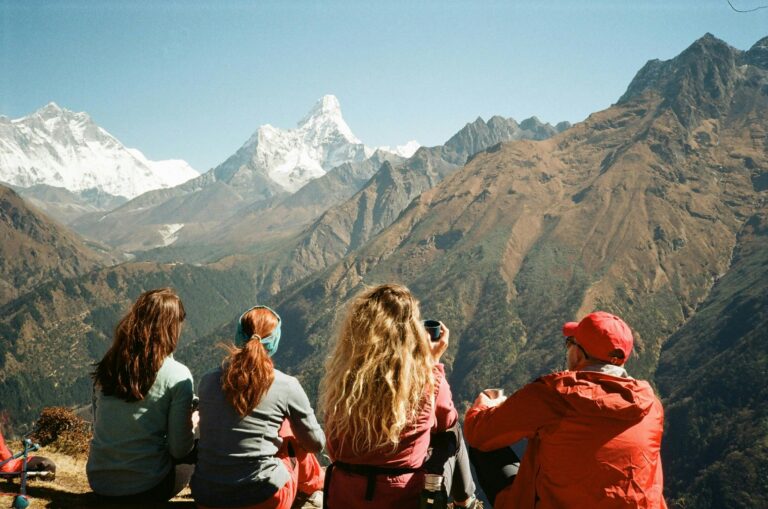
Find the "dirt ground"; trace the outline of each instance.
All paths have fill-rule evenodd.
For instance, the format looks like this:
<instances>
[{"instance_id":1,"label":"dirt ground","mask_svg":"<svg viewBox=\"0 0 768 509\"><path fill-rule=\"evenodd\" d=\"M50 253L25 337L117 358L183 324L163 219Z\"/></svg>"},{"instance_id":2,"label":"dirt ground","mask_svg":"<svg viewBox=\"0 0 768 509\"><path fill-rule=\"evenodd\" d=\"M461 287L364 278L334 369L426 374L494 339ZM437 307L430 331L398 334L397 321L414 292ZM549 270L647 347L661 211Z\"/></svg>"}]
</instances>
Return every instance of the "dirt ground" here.
<instances>
[{"instance_id":1,"label":"dirt ground","mask_svg":"<svg viewBox=\"0 0 768 509\"><path fill-rule=\"evenodd\" d=\"M47 457L53 460L57 466L56 480L50 481L32 479L28 482L27 493L30 503L30 509L53 508L59 509L94 508L104 506L96 501L90 491L85 473L85 458L76 458L47 450L41 450L38 455ZM17 479L13 481L0 480L0 507L10 507L12 502L12 496L19 491L21 482ZM195 505L187 488L180 495L167 504L158 505L158 507L186 508L194 509ZM120 505L120 509L150 509L152 504L143 504L139 506Z\"/></svg>"},{"instance_id":2,"label":"dirt ground","mask_svg":"<svg viewBox=\"0 0 768 509\"><path fill-rule=\"evenodd\" d=\"M27 485L27 495L30 503L29 508L34 509L50 508L63 509L114 507L121 509L146 509L161 508L184 509L195 509L195 505L190 492L189 488L185 488L177 497L165 504L151 504L108 506L96 500L94 496L90 491L85 472L86 457L78 458L43 448L36 455L46 457L54 461L57 466L56 478L51 481L36 479L30 479ZM5 480L0 480L0 508L12 507L13 496L19 492L20 486L19 478L11 481ZM308 502L303 506L299 500L294 504L294 509L311 509L315 506Z\"/></svg>"}]
</instances>

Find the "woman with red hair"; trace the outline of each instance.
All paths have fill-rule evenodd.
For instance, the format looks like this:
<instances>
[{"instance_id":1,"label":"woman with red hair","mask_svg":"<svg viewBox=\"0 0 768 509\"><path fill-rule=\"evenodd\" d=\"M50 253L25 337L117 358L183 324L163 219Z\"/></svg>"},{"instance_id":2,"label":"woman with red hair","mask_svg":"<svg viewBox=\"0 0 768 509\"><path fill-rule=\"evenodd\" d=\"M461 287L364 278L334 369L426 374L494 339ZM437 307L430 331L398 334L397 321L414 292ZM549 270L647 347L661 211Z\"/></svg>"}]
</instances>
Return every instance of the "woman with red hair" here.
<instances>
[{"instance_id":1,"label":"woman with red hair","mask_svg":"<svg viewBox=\"0 0 768 509\"><path fill-rule=\"evenodd\" d=\"M199 387L200 437L197 466L191 484L193 495L200 509L219 507L250 509L289 509L299 492L309 496L323 487L323 472L314 454L324 448L325 438L306 395L298 380L275 369L271 358L277 350L281 333L281 321L277 313L265 306L257 306L245 312L238 321L235 345L229 347L229 354L220 368L203 376Z\"/></svg>"}]
</instances>

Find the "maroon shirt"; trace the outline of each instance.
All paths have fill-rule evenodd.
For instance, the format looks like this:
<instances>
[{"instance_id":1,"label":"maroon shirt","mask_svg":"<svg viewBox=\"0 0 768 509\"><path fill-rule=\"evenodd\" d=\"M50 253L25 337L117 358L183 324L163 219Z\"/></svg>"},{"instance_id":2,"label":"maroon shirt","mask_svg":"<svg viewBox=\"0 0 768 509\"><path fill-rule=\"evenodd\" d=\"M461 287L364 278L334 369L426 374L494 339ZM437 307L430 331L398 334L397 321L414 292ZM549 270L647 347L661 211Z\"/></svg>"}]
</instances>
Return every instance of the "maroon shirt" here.
<instances>
[{"instance_id":1,"label":"maroon shirt","mask_svg":"<svg viewBox=\"0 0 768 509\"><path fill-rule=\"evenodd\" d=\"M456 424L458 415L453 403L450 388L445 378L443 364L436 364L434 372L435 382L435 400L433 405L430 397L414 422L406 428L402 435L398 448L393 452L386 450L368 453L364 455L354 455L348 446L341 448L337 437L329 436L327 440L327 449L332 459L346 463L370 465L392 468L420 468L425 460L430 441L430 433L444 431ZM377 475L373 501L365 501L367 482L366 476L346 472L337 468L332 473L330 487L327 494L329 507L336 508L386 509L393 507L414 507L418 503L424 480L424 473L420 471L395 476Z\"/></svg>"}]
</instances>

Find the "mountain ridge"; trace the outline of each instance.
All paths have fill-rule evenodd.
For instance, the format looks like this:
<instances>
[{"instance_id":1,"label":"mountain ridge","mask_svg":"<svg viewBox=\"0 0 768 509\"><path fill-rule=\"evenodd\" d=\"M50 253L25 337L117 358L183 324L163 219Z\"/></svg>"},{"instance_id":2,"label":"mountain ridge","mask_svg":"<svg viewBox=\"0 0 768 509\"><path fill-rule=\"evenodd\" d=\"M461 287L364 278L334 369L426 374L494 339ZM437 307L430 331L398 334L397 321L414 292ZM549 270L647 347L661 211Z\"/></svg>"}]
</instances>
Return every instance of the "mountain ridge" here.
<instances>
[{"instance_id":1,"label":"mountain ridge","mask_svg":"<svg viewBox=\"0 0 768 509\"><path fill-rule=\"evenodd\" d=\"M29 115L14 120L0 116L0 180L16 186L27 187L39 184L63 187L73 192L79 192L94 188L112 195L131 198L151 189L174 186L198 175L186 162L178 160L160 161L150 161L140 151L126 147L104 129L95 124L87 113L69 111L52 102Z\"/></svg>"},{"instance_id":2,"label":"mountain ridge","mask_svg":"<svg viewBox=\"0 0 768 509\"><path fill-rule=\"evenodd\" d=\"M507 376L510 384L524 383L541 367L556 365L560 356L548 354L543 341L565 321L601 307L618 313L635 326L639 354L629 363L636 376L652 378L664 340L694 314L720 276L728 270L739 230L761 202L762 178L767 167L765 137L754 138L754 131L765 128L768 100L752 82L755 76L767 83L765 74L754 74L754 69L738 78L731 90L730 110L707 109L715 116L690 126L660 94L616 104L549 140L509 142L480 153L436 187L418 195L391 225L360 247L298 285L276 296L285 314L297 322L292 333L307 340L291 349L291 362L299 372L316 373L310 352L320 352L337 313L345 301L363 285L398 279L412 287L430 315L458 321L456 343L447 355L455 377L461 380L454 394L465 399L484 386L497 386ZM462 338L472 323L472 330L492 331L498 342L489 344L476 337L465 343ZM690 80L690 74L680 73L680 81ZM492 364L480 370L479 362Z\"/></svg>"},{"instance_id":3,"label":"mountain ridge","mask_svg":"<svg viewBox=\"0 0 768 509\"><path fill-rule=\"evenodd\" d=\"M173 252L194 249L183 245L204 242L241 244L245 241L259 241L261 237L283 236L310 223L330 207L344 201L360 190L386 160L399 166L404 159L379 149L362 161L349 161L308 182L295 193L287 194L265 174L248 163L251 152L242 148L218 168L170 190L157 190L138 197L106 214L92 214L72 223L75 230L88 237L99 238L122 250L135 251L164 247L160 230L171 223L183 225L178 237L178 250L174 247ZM442 146L430 149L421 146L408 160L428 159L441 162L416 163L416 171L424 172L427 166L436 164L444 171L464 163L477 146L484 148L501 140L529 137L543 138L568 127L562 122L557 129L534 118L524 120L520 125L513 119L494 117L487 123L481 119L467 124ZM232 179L239 171L249 175L247 184L236 185L219 179L217 172ZM318 193L319 199L308 199L309 193ZM231 254L216 249L214 254ZM154 251L151 256L163 254Z\"/></svg>"},{"instance_id":4,"label":"mountain ridge","mask_svg":"<svg viewBox=\"0 0 768 509\"><path fill-rule=\"evenodd\" d=\"M10 188L0 185L0 236L3 240L0 249L0 306L46 280L83 274L97 267L107 259L104 255L97 253L81 241L77 236L32 207L28 206L20 196Z\"/></svg>"},{"instance_id":5,"label":"mountain ridge","mask_svg":"<svg viewBox=\"0 0 768 509\"><path fill-rule=\"evenodd\" d=\"M599 308L622 316L632 326L636 348L627 365L630 375L656 383L668 409L663 451L670 507L759 507L764 505L768 462L763 377L768 360L764 346L767 263L765 207L768 189L768 72L763 64L767 38L743 53L707 35L672 59L645 64L616 104L545 140L497 140L493 132L514 132L505 119L470 122L451 144L420 148L409 160L387 159L363 183L366 173L376 169L350 163L324 183L330 196L348 193L347 181L363 186L299 232L292 230L204 267L154 263L128 264L42 285L4 305L0 336L14 335L13 357L0 376L12 376L21 397L45 399L18 369L48 340L52 348L63 348L42 332L51 328L62 338L77 338L96 330L88 352L77 345L80 364L102 350L119 309L104 309L113 301L122 305L146 285L171 282L190 294L197 316L186 352L198 373L219 361L212 348L217 341L231 339L233 321L250 302L267 303L282 315L284 340L275 360L280 369L299 378L313 400L328 349L348 299L363 287L394 280L410 286L427 317L443 320L451 329L451 345L443 357L457 407L463 411L479 390L491 386L512 390L545 373L563 368L561 324ZM278 195L243 206L242 231L272 210L297 197ZM78 397L81 380L68 380L67 398ZM173 258L175 244L150 254ZM44 312L52 303L55 329Z\"/></svg>"},{"instance_id":6,"label":"mountain ridge","mask_svg":"<svg viewBox=\"0 0 768 509\"><path fill-rule=\"evenodd\" d=\"M236 185L248 185L251 179L265 177L285 191L293 193L311 180L324 175L328 170L345 163L360 162L368 158L376 150L365 146L353 133L343 118L339 101L334 95L326 95L319 99L307 114L298 123L296 129L280 129L268 124L261 126L236 153L213 170L217 179Z\"/></svg>"},{"instance_id":7,"label":"mountain ridge","mask_svg":"<svg viewBox=\"0 0 768 509\"><path fill-rule=\"evenodd\" d=\"M361 164L375 154L376 150L366 147L352 132L342 117L338 98L328 95L321 98L298 124L296 129L280 129L267 124L262 126L232 155L219 165L198 177L173 188L153 191L137 197L124 205L104 214L89 214L72 223L73 227L85 236L101 239L125 251L139 251L165 246L162 231L172 225L181 225L180 238L207 232L218 223L234 217L239 211L287 196L312 181L323 176L334 167L350 163Z\"/></svg>"}]
</instances>

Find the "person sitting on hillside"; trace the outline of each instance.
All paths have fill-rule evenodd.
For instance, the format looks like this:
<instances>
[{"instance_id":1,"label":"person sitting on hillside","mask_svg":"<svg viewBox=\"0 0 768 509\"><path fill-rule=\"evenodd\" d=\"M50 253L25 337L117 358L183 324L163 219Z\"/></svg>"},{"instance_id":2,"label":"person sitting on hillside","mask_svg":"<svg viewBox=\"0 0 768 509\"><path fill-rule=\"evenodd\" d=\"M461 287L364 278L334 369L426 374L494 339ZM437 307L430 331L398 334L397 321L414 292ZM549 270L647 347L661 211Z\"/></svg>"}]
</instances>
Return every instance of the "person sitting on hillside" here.
<instances>
[{"instance_id":1,"label":"person sitting on hillside","mask_svg":"<svg viewBox=\"0 0 768 509\"><path fill-rule=\"evenodd\" d=\"M474 497L475 488L471 475L469 460L458 423L458 417L440 358L448 346L450 330L442 324L439 341L431 341L421 321L418 303L407 288L392 283L365 290L355 297L349 307L321 384L321 402L328 439L328 449L333 461L327 472L325 498L329 509L364 508L417 508L427 473L444 475L445 487L457 507L481 508L483 504Z\"/></svg>"},{"instance_id":2,"label":"person sitting on hillside","mask_svg":"<svg viewBox=\"0 0 768 509\"><path fill-rule=\"evenodd\" d=\"M650 384L630 377L623 366L634 347L631 329L620 318L605 312L593 312L578 322L567 322L563 328L569 370L544 376L518 390L506 400L502 397L492 399L481 393L466 414L465 433L480 484L497 509L601 508L667 508L663 496L663 479L660 449L663 427L663 409ZM509 446L527 437L527 448L517 471L518 458Z\"/></svg>"},{"instance_id":3,"label":"person sitting on hillside","mask_svg":"<svg viewBox=\"0 0 768 509\"><path fill-rule=\"evenodd\" d=\"M116 327L113 343L93 372L94 388L93 403L94 429L86 469L89 484L100 499L111 502L165 502L177 494L187 485L194 467L188 464L194 444L192 416L193 382L189 369L172 358L179 340L185 312L182 302L171 288L161 288L142 293Z\"/></svg>"},{"instance_id":4,"label":"person sitting on hillside","mask_svg":"<svg viewBox=\"0 0 768 509\"><path fill-rule=\"evenodd\" d=\"M277 313L265 306L257 306L245 312L238 321L235 341L221 367L203 376L199 388L200 436L198 462L191 484L192 493L199 508L217 507L259 509L289 509L297 497L319 502L325 474L314 454L324 448L325 436L316 418L307 396L297 379L275 369L271 357L277 351L281 333L281 321Z\"/></svg>"}]
</instances>

